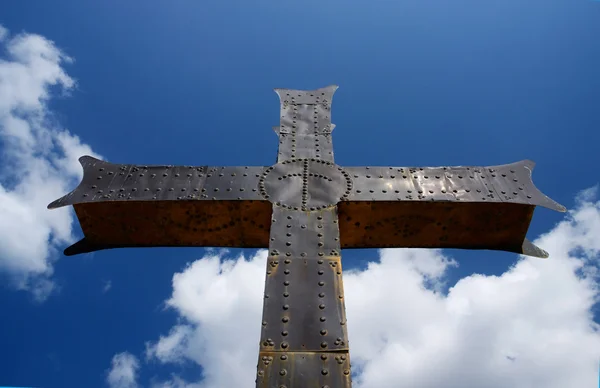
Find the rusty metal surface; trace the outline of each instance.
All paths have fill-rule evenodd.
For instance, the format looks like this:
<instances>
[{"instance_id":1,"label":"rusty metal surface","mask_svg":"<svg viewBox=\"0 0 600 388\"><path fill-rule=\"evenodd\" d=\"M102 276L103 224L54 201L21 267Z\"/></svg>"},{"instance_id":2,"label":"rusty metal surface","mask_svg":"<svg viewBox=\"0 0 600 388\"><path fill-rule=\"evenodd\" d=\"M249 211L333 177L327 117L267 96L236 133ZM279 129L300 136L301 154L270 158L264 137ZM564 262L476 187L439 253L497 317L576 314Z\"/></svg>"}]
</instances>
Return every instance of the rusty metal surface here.
<instances>
[{"instance_id":1,"label":"rusty metal surface","mask_svg":"<svg viewBox=\"0 0 600 388\"><path fill-rule=\"evenodd\" d=\"M337 216L337 211L335 207L318 211L302 212L289 210L278 206L274 206L270 232L269 253L274 256L279 255L297 257L310 257L315 258L325 256L340 256L340 240Z\"/></svg>"},{"instance_id":2,"label":"rusty metal surface","mask_svg":"<svg viewBox=\"0 0 600 388\"><path fill-rule=\"evenodd\" d=\"M314 352L330 350L339 351L348 349L345 312L344 308L342 278L342 269L340 257L289 257L282 255L269 257L268 261L260 347L261 351Z\"/></svg>"},{"instance_id":3,"label":"rusty metal surface","mask_svg":"<svg viewBox=\"0 0 600 388\"><path fill-rule=\"evenodd\" d=\"M260 351L256 383L256 388L304 388L308 387L321 388L351 388L350 360L346 353L332 353L328 352L314 353L294 352L296 353L266 352Z\"/></svg>"},{"instance_id":4,"label":"rusty metal surface","mask_svg":"<svg viewBox=\"0 0 600 388\"><path fill-rule=\"evenodd\" d=\"M274 204L270 234L269 253L266 275L260 347L263 370L259 366L257 386L274 387L304 387L314 385L316 377L321 376L322 383L332 387L348 387L350 372L341 261L337 210L335 206L315 211L296 211ZM319 358L334 350L338 358L336 363ZM282 362L262 357L275 356L279 361L282 354L290 358ZM282 369L288 370L292 375L280 374ZM336 364L342 355L345 361ZM274 361L274 365L269 367L270 363L265 361Z\"/></svg>"},{"instance_id":5,"label":"rusty metal surface","mask_svg":"<svg viewBox=\"0 0 600 388\"><path fill-rule=\"evenodd\" d=\"M428 201L421 202L361 201L341 202L338 206L342 248L394 248L401 247L424 248L451 248L500 250L528 254L539 257L547 257L545 253L535 254L536 251L522 249L527 230L534 210L534 206L503 203L442 202Z\"/></svg>"},{"instance_id":6,"label":"rusty metal surface","mask_svg":"<svg viewBox=\"0 0 600 388\"><path fill-rule=\"evenodd\" d=\"M353 180L353 192L339 205L342 248L367 248L398 247L488 249L508 251L546 258L548 254L525 239L535 206L543 206L560 212L566 209L540 192L532 182L533 162L526 160L506 165L482 167L468 166L446 167L344 167Z\"/></svg>"},{"instance_id":7,"label":"rusty metal surface","mask_svg":"<svg viewBox=\"0 0 600 388\"><path fill-rule=\"evenodd\" d=\"M174 246L201 247L235 247L262 248L268 246L272 203L265 201L210 201L190 200L166 201L107 201L95 203L75 204L75 210L85 236L84 240L65 250L65 255L71 255L113 248Z\"/></svg>"},{"instance_id":8,"label":"rusty metal surface","mask_svg":"<svg viewBox=\"0 0 600 388\"><path fill-rule=\"evenodd\" d=\"M545 258L548 254L525 238L536 205L563 212L567 210L540 192L532 182L533 161L525 161L499 166L477 167L340 167L334 163L332 143L331 102L337 86L332 86L311 91L276 89L281 104L280 125L273 128L280 139L277 163L269 167L148 166L112 164L89 157L79 159L85 171L83 180L74 191L50 204L49 209L73 204L84 233L84 239L65 250L68 255L120 247L181 246L269 247L269 255L266 272L264 307L256 387L297 388L312 387L345 388L351 386L340 250L344 248L419 247L505 250Z\"/></svg>"}]
</instances>

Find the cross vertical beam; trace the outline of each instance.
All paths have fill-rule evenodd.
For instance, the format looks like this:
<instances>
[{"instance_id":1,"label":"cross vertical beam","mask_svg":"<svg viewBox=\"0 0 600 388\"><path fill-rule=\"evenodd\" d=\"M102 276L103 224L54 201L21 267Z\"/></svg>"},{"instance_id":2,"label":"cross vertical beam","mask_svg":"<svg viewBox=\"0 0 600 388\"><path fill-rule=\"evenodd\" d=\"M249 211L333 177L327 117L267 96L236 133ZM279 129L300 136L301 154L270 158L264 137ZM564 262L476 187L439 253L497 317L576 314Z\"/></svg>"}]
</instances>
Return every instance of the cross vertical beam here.
<instances>
[{"instance_id":1,"label":"cross vertical beam","mask_svg":"<svg viewBox=\"0 0 600 388\"><path fill-rule=\"evenodd\" d=\"M271 223L257 379L257 387L306 387L314 385L341 388L351 386L349 350L346 326L340 245L339 225L336 203L350 193L351 183L346 172L334 164L331 135L330 103L337 86L307 92L276 89L281 101L281 125L275 128L280 140L277 164L266 169L259 184L260 192L274 203Z\"/></svg>"}]
</instances>

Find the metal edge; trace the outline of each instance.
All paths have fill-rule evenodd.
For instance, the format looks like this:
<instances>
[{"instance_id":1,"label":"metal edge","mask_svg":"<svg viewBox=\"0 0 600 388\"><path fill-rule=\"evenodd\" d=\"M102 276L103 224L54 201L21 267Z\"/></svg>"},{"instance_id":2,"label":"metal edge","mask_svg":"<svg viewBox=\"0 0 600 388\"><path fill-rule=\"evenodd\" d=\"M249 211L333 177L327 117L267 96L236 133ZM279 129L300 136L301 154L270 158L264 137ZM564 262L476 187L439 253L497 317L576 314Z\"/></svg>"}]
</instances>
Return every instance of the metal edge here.
<instances>
[{"instance_id":1,"label":"metal edge","mask_svg":"<svg viewBox=\"0 0 600 388\"><path fill-rule=\"evenodd\" d=\"M97 251L105 249L109 249L112 247L107 247L91 243L85 237L66 248L63 252L65 256L72 256L84 253L88 253Z\"/></svg>"},{"instance_id":2,"label":"metal edge","mask_svg":"<svg viewBox=\"0 0 600 388\"><path fill-rule=\"evenodd\" d=\"M541 199L541 202L537 205L545 207L551 210L554 210L563 213L567 211L567 208L552 199L541 192L535 185L532 178L532 172L535 166L535 162L528 160L524 160L517 163L524 165L522 166L529 171L529 175L532 187L532 188Z\"/></svg>"},{"instance_id":3,"label":"metal edge","mask_svg":"<svg viewBox=\"0 0 600 388\"><path fill-rule=\"evenodd\" d=\"M521 249L521 253L524 255L534 257L541 258L545 259L549 257L549 256L548 252L538 247L526 238L525 238L522 245Z\"/></svg>"},{"instance_id":4,"label":"metal edge","mask_svg":"<svg viewBox=\"0 0 600 388\"><path fill-rule=\"evenodd\" d=\"M77 187L67 194L59 198L47 205L47 209L53 209L70 205L70 203L67 203L67 199L74 195L78 190L83 183L84 177L82 174L82 178ZM85 175L85 168L89 165L93 163L102 163L107 164L108 162L98 159L88 155L83 155L78 160L81 165Z\"/></svg>"},{"instance_id":5,"label":"metal edge","mask_svg":"<svg viewBox=\"0 0 600 388\"><path fill-rule=\"evenodd\" d=\"M338 85L332 84L325 87L312 90L297 89L281 88L274 88L275 94L276 92L279 97L281 102L283 101L280 92L290 91L305 92L331 92L331 98L333 98L333 96L339 87Z\"/></svg>"}]
</instances>

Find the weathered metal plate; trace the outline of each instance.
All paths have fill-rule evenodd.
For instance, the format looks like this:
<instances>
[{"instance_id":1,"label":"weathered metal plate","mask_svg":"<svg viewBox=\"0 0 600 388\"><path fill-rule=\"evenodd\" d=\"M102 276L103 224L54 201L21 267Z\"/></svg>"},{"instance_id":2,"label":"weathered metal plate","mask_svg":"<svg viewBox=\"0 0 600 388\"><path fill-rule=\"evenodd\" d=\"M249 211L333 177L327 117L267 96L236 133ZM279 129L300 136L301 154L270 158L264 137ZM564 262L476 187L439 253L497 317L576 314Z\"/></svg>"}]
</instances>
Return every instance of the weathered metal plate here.
<instances>
[{"instance_id":1,"label":"weathered metal plate","mask_svg":"<svg viewBox=\"0 0 600 388\"><path fill-rule=\"evenodd\" d=\"M194 200L263 200L258 191L258 181L265 167L251 167L165 166L146 166L127 164L114 164L93 158L89 156L84 156L79 159L84 171L82 180L78 187L70 193L48 205L49 209L70 205L86 203L94 203L110 201L161 201Z\"/></svg>"},{"instance_id":2,"label":"weathered metal plate","mask_svg":"<svg viewBox=\"0 0 600 388\"><path fill-rule=\"evenodd\" d=\"M278 205L285 207L291 210L317 210L335 206L340 199L351 192L352 184L348 174L333 163L315 159L290 159L267 168L259 182L259 190L263 197Z\"/></svg>"},{"instance_id":3,"label":"weathered metal plate","mask_svg":"<svg viewBox=\"0 0 600 388\"><path fill-rule=\"evenodd\" d=\"M353 184L353 189L347 200L339 203L340 231L343 248L366 248L399 247L484 249L499 250L521 253L538 257L547 257L547 253L526 240L526 235L535 206L544 206L557 211L566 211L564 207L541 193L532 182L531 173L534 163L529 160L500 166L477 167L345 167L345 171L350 174Z\"/></svg>"},{"instance_id":4,"label":"weathered metal plate","mask_svg":"<svg viewBox=\"0 0 600 388\"><path fill-rule=\"evenodd\" d=\"M278 156L278 162L290 159L299 158L317 158L328 161L333 161L333 149L331 139L331 133L334 127L331 123L331 101L338 86L333 85L328 87L312 91L304 91L284 89L275 89L280 98L281 105L280 126L273 128L280 137Z\"/></svg>"},{"instance_id":5,"label":"weathered metal plate","mask_svg":"<svg viewBox=\"0 0 600 388\"><path fill-rule=\"evenodd\" d=\"M305 388L309 387L320 388L351 388L350 358L347 352L333 353L294 353L266 352L260 351L256 383L256 388Z\"/></svg>"},{"instance_id":6,"label":"weathered metal plate","mask_svg":"<svg viewBox=\"0 0 600 388\"><path fill-rule=\"evenodd\" d=\"M525 160L518 162L504 165L484 167L347 167L343 168L351 175L354 185L349 201L395 201L486 202L512 203L546 207L553 210L564 212L566 208L546 196L537 189L533 183L531 175L534 165L533 161Z\"/></svg>"},{"instance_id":7,"label":"weathered metal plate","mask_svg":"<svg viewBox=\"0 0 600 388\"><path fill-rule=\"evenodd\" d=\"M293 352L343 350L348 348L342 281L341 257L291 257L281 256L270 256L268 260L260 347L262 351L286 351Z\"/></svg>"},{"instance_id":8,"label":"weathered metal plate","mask_svg":"<svg viewBox=\"0 0 600 388\"><path fill-rule=\"evenodd\" d=\"M310 257L315 258L326 256L340 256L340 242L337 215L337 210L333 208L310 212L292 211L274 205L271 227L269 247L271 255L278 255L290 257Z\"/></svg>"}]
</instances>

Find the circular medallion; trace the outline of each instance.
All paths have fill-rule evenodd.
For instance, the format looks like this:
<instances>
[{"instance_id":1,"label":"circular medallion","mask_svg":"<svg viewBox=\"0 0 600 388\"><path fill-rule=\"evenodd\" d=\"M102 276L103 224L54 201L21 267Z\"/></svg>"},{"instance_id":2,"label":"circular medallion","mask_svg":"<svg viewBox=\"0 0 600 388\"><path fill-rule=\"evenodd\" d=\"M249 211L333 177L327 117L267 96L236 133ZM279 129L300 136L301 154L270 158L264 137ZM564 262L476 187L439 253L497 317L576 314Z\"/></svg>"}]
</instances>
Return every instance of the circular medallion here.
<instances>
[{"instance_id":1,"label":"circular medallion","mask_svg":"<svg viewBox=\"0 0 600 388\"><path fill-rule=\"evenodd\" d=\"M349 174L334 163L317 159L291 159L274 165L266 169L259 182L259 189L264 198L278 205L295 210L317 210L333 206L348 196L352 189L352 182Z\"/></svg>"}]
</instances>

